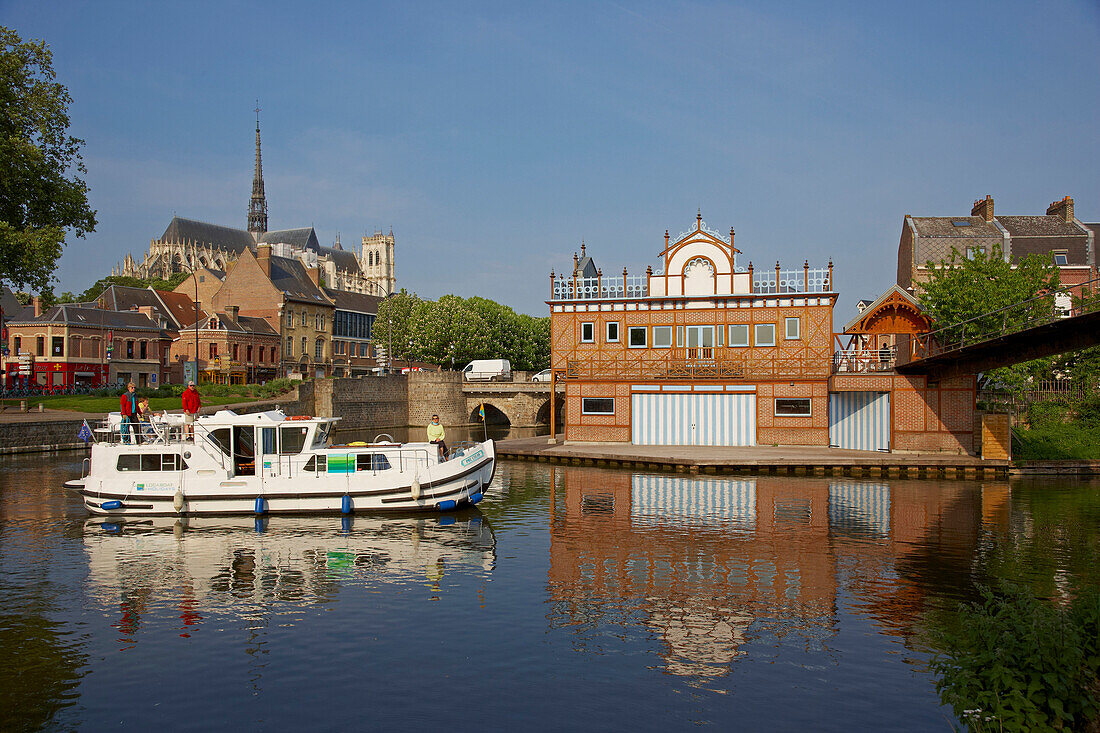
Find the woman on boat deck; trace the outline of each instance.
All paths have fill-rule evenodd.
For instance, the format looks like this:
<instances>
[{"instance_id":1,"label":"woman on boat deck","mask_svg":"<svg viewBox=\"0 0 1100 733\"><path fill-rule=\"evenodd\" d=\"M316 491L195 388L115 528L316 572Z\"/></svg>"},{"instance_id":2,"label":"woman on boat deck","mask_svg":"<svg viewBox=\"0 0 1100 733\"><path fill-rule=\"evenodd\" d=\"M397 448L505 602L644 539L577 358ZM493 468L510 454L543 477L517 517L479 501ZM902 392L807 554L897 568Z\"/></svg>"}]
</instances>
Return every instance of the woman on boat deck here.
<instances>
[{"instance_id":1,"label":"woman on boat deck","mask_svg":"<svg viewBox=\"0 0 1100 733\"><path fill-rule=\"evenodd\" d=\"M427 427L427 435L429 442L438 446L439 451L440 461L444 461L446 458L447 449L444 441L445 437L445 432L444 428L440 422L438 414L433 414L431 422Z\"/></svg>"},{"instance_id":2,"label":"woman on boat deck","mask_svg":"<svg viewBox=\"0 0 1100 733\"><path fill-rule=\"evenodd\" d=\"M139 425L139 441L150 440L154 439L156 436L152 426L152 411L147 397L141 397L138 402L137 418L136 421Z\"/></svg>"},{"instance_id":3,"label":"woman on boat deck","mask_svg":"<svg viewBox=\"0 0 1100 733\"><path fill-rule=\"evenodd\" d=\"M136 394L136 385L131 381L120 397L121 426L120 435L123 443L129 444L133 435L134 443L138 442L134 424L138 418L138 406Z\"/></svg>"}]
</instances>

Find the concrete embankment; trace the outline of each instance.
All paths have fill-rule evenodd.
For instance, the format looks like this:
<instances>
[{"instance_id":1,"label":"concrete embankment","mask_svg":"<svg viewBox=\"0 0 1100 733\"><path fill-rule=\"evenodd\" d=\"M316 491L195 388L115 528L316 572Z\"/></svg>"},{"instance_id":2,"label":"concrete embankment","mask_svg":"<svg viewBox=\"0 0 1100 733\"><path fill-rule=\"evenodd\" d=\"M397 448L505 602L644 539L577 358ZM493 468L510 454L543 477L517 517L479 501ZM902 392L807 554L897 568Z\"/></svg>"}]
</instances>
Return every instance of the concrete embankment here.
<instances>
[{"instance_id":1,"label":"concrete embankment","mask_svg":"<svg viewBox=\"0 0 1100 733\"><path fill-rule=\"evenodd\" d=\"M643 446L617 443L550 444L545 436L502 441L496 446L499 457L564 464L715 474L812 475L907 478L988 479L1008 477L1008 461L984 461L976 457L950 454L876 453L819 447L778 447L766 446L742 447Z\"/></svg>"}]
</instances>

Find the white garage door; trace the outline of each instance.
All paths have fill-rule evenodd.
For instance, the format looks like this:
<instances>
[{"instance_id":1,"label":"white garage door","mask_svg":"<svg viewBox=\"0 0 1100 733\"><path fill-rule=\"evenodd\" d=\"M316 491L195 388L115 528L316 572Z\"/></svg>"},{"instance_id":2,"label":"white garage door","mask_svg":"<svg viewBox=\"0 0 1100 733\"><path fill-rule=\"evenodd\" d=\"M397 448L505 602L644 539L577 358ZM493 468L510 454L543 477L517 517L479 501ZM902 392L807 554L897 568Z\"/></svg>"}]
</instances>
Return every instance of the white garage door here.
<instances>
[{"instance_id":1,"label":"white garage door","mask_svg":"<svg viewBox=\"0 0 1100 733\"><path fill-rule=\"evenodd\" d=\"M889 392L840 392L830 394L829 407L829 440L831 446L861 450L890 450L890 407Z\"/></svg>"},{"instance_id":2,"label":"white garage door","mask_svg":"<svg viewBox=\"0 0 1100 733\"><path fill-rule=\"evenodd\" d=\"M689 445L744 446L755 445L756 425L756 395L751 393L736 393L706 394L702 393L674 394L633 394L631 407L632 443L640 445Z\"/></svg>"}]
</instances>

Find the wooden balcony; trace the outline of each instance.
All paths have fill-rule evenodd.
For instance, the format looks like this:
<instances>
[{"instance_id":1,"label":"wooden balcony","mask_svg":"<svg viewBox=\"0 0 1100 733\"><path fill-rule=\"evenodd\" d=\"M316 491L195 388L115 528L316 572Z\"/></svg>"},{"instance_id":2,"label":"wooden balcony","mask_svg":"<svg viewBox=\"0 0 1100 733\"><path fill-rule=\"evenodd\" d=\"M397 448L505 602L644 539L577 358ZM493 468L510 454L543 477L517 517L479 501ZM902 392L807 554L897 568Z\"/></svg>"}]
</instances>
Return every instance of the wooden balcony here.
<instances>
[{"instance_id":1,"label":"wooden balcony","mask_svg":"<svg viewBox=\"0 0 1100 733\"><path fill-rule=\"evenodd\" d=\"M647 352L636 357L612 358L586 357L568 358L564 372L558 372L558 379L593 379L623 381L677 380L694 381L721 380L823 379L828 377L832 369L832 354L827 352L795 357L750 357L745 353L749 350L714 347L674 348L658 354Z\"/></svg>"}]
</instances>

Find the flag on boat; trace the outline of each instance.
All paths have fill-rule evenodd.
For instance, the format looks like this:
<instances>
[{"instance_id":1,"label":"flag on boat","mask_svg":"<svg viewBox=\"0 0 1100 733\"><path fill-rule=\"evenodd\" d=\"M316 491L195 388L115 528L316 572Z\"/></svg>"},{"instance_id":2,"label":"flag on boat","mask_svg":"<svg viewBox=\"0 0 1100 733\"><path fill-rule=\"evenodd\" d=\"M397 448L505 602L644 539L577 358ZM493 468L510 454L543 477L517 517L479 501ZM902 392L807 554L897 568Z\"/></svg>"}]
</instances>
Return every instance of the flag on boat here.
<instances>
[{"instance_id":1,"label":"flag on boat","mask_svg":"<svg viewBox=\"0 0 1100 733\"><path fill-rule=\"evenodd\" d=\"M93 436L93 434L86 420L84 420L82 426L78 433L77 437L87 443Z\"/></svg>"},{"instance_id":2,"label":"flag on boat","mask_svg":"<svg viewBox=\"0 0 1100 733\"><path fill-rule=\"evenodd\" d=\"M484 403L481 403L480 406L479 412L479 416L483 421L485 418L485 412Z\"/></svg>"}]
</instances>

